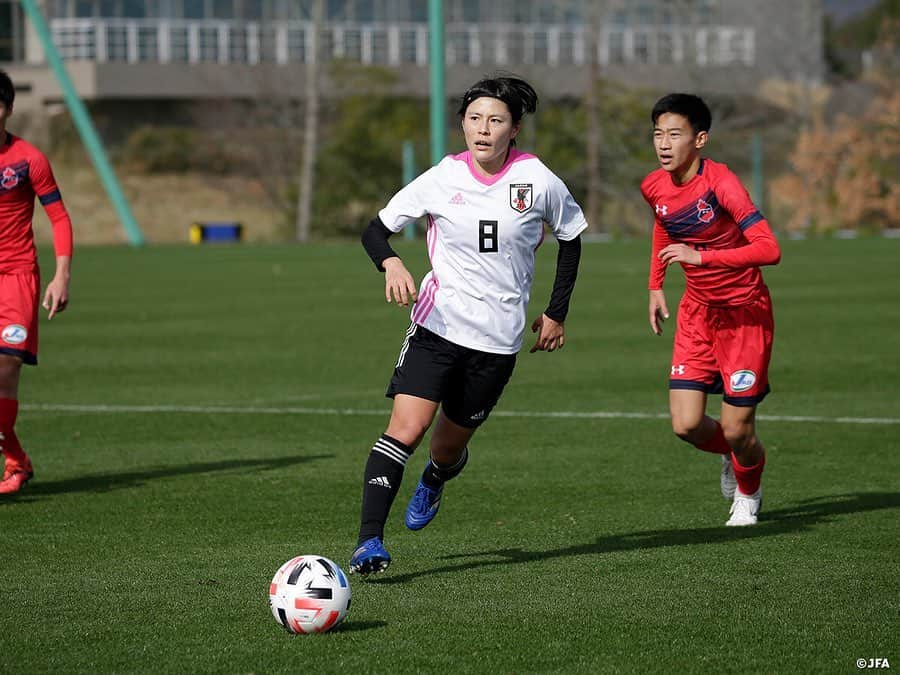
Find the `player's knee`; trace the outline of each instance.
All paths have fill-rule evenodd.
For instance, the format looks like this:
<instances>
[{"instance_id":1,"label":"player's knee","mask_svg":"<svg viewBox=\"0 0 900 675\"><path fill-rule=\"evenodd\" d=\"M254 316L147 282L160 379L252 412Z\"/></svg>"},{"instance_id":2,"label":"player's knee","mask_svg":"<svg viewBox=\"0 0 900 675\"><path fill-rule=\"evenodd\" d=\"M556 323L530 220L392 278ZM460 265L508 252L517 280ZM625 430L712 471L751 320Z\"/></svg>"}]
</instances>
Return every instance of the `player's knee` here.
<instances>
[{"instance_id":1,"label":"player's knee","mask_svg":"<svg viewBox=\"0 0 900 675\"><path fill-rule=\"evenodd\" d=\"M672 417L672 429L674 434L686 442L693 442L699 432L700 426L700 422L685 418L680 418Z\"/></svg>"},{"instance_id":2,"label":"player's knee","mask_svg":"<svg viewBox=\"0 0 900 675\"><path fill-rule=\"evenodd\" d=\"M401 442L414 449L418 446L428 429L429 425L427 422L406 419L402 420L396 420L392 419L385 433L389 436Z\"/></svg>"},{"instance_id":3,"label":"player's knee","mask_svg":"<svg viewBox=\"0 0 900 675\"><path fill-rule=\"evenodd\" d=\"M756 442L754 429L753 425L747 424L723 424L723 433L729 445L736 453L740 453L753 447Z\"/></svg>"}]
</instances>

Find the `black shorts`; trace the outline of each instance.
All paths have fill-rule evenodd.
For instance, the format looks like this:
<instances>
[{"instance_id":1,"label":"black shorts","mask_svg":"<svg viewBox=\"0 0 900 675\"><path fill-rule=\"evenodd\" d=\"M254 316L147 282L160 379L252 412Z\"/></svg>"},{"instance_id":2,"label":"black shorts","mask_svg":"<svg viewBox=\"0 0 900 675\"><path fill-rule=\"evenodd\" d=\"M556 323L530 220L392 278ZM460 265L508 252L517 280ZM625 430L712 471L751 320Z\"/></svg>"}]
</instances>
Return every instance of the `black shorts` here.
<instances>
[{"instance_id":1,"label":"black shorts","mask_svg":"<svg viewBox=\"0 0 900 675\"><path fill-rule=\"evenodd\" d=\"M392 398L397 394L406 394L441 403L444 413L453 422L466 428L476 428L484 422L499 399L506 384L510 378L516 362L516 355L493 354L464 347L451 342L417 324L411 324L385 396Z\"/></svg>"}]
</instances>

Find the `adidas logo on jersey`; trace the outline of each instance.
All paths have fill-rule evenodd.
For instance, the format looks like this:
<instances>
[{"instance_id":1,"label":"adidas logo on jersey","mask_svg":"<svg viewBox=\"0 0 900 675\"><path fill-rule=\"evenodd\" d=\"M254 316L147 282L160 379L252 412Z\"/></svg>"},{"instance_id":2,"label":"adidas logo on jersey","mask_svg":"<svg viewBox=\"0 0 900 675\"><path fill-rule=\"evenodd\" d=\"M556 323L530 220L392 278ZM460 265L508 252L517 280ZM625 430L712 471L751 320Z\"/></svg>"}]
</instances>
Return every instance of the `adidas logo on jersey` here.
<instances>
[{"instance_id":1,"label":"adidas logo on jersey","mask_svg":"<svg viewBox=\"0 0 900 675\"><path fill-rule=\"evenodd\" d=\"M391 487L389 480L386 476L382 476L378 477L375 477L369 480L368 483L370 485L375 485L387 488Z\"/></svg>"},{"instance_id":2,"label":"adidas logo on jersey","mask_svg":"<svg viewBox=\"0 0 900 675\"><path fill-rule=\"evenodd\" d=\"M448 203L452 205L465 205L466 203L461 193L457 192L450 200Z\"/></svg>"},{"instance_id":3,"label":"adidas logo on jersey","mask_svg":"<svg viewBox=\"0 0 900 675\"><path fill-rule=\"evenodd\" d=\"M475 414L470 417L470 420L473 421L483 420L485 417L485 411L483 410Z\"/></svg>"}]
</instances>

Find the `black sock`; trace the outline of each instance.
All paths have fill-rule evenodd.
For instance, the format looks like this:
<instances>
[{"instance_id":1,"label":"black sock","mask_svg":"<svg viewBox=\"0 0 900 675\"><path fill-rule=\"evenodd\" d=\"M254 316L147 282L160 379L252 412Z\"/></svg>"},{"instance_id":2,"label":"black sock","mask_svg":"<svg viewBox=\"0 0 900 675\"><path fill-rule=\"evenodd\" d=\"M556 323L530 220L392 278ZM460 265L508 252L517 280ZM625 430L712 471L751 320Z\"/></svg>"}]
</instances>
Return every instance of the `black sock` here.
<instances>
[{"instance_id":1,"label":"black sock","mask_svg":"<svg viewBox=\"0 0 900 675\"><path fill-rule=\"evenodd\" d=\"M449 467L443 467L436 464L433 460L429 460L423 472L421 480L427 486L433 489L439 488L447 481L457 476L464 468L468 460L468 450L467 447L463 449L462 457L453 465Z\"/></svg>"},{"instance_id":2,"label":"black sock","mask_svg":"<svg viewBox=\"0 0 900 675\"><path fill-rule=\"evenodd\" d=\"M365 470L361 514L361 521L358 544L373 537L383 538L384 525L401 483L406 462L414 450L400 441L383 434L374 445L368 458Z\"/></svg>"}]
</instances>

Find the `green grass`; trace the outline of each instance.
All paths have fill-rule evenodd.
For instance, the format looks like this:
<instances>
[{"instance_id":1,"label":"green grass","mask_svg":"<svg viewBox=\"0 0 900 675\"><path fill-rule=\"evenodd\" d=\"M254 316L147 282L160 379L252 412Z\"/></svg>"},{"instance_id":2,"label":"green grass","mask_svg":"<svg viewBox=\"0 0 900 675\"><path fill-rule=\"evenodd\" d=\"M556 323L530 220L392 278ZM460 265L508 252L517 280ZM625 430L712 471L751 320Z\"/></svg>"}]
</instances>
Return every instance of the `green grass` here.
<instances>
[{"instance_id":1,"label":"green grass","mask_svg":"<svg viewBox=\"0 0 900 675\"><path fill-rule=\"evenodd\" d=\"M587 245L562 353L530 355L525 349L496 414L475 438L468 470L448 487L439 519L419 534L403 530L402 511L425 457L415 454L386 533L395 565L372 583L353 578L353 607L344 624L330 635L290 637L277 626L267 608L267 583L281 563L296 554L316 552L345 565L355 541L363 466L372 441L383 431L390 405L382 395L407 324L407 313L384 303L381 279L357 244L299 247L97 248L78 251L71 309L42 327L41 367L24 372L19 432L38 474L21 495L0 502L2 606L0 614L0 672L56 672L575 672L842 673L856 671L856 658L900 658L897 648L900 371L896 340L900 327L900 241L872 240L785 242L783 264L766 272L777 312L772 394L761 407L760 435L769 450L764 518L755 528L724 528L728 507L718 494L718 460L682 444L669 430L665 415L672 323L662 339L651 336L646 317L646 242ZM552 243L540 251L533 315L546 301L556 259ZM637 418L514 416L520 412L643 413ZM424 245L399 244L418 274L424 269ZM671 309L680 293L681 274L673 272L668 291ZM894 423L839 423L837 417L886 418Z\"/></svg>"}]
</instances>

